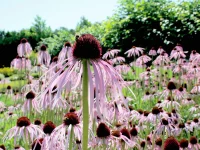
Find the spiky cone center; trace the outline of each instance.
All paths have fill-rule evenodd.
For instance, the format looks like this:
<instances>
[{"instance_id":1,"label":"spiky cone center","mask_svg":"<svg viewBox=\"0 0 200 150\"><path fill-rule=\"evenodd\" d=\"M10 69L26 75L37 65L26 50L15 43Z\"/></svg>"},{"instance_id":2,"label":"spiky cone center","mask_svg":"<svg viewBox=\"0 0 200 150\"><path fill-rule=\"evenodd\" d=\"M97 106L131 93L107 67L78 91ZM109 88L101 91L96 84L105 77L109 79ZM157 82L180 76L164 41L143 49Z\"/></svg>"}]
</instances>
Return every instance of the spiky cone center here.
<instances>
[{"instance_id":1,"label":"spiky cone center","mask_svg":"<svg viewBox=\"0 0 200 150\"><path fill-rule=\"evenodd\" d=\"M71 107L69 111L70 112L75 112L77 110L73 107Z\"/></svg>"},{"instance_id":2,"label":"spiky cone center","mask_svg":"<svg viewBox=\"0 0 200 150\"><path fill-rule=\"evenodd\" d=\"M7 87L7 90L13 89L12 88L9 84Z\"/></svg>"},{"instance_id":3,"label":"spiky cone center","mask_svg":"<svg viewBox=\"0 0 200 150\"><path fill-rule=\"evenodd\" d=\"M73 47L72 53L75 58L86 59L97 59L101 57L102 53L102 49L100 43L93 35L89 34L84 34L77 38L77 39Z\"/></svg>"},{"instance_id":4,"label":"spiky cone center","mask_svg":"<svg viewBox=\"0 0 200 150\"><path fill-rule=\"evenodd\" d=\"M28 42L26 38L22 38L21 41L21 43L25 43Z\"/></svg>"},{"instance_id":5,"label":"spiky cone center","mask_svg":"<svg viewBox=\"0 0 200 150\"><path fill-rule=\"evenodd\" d=\"M28 92L26 95L26 99L34 99L35 97L35 93L32 91Z\"/></svg>"},{"instance_id":6,"label":"spiky cone center","mask_svg":"<svg viewBox=\"0 0 200 150\"><path fill-rule=\"evenodd\" d=\"M20 127L26 127L30 125L31 124L30 120L26 117L19 117L21 118L17 119L17 126Z\"/></svg>"},{"instance_id":7,"label":"spiky cone center","mask_svg":"<svg viewBox=\"0 0 200 150\"><path fill-rule=\"evenodd\" d=\"M162 146L162 140L163 139L159 138L157 139L156 139L155 143L157 144L155 145Z\"/></svg>"},{"instance_id":8,"label":"spiky cone center","mask_svg":"<svg viewBox=\"0 0 200 150\"><path fill-rule=\"evenodd\" d=\"M165 140L164 145L164 150L179 150L179 145L178 141L174 138L173 137L169 137L169 138Z\"/></svg>"},{"instance_id":9,"label":"spiky cone center","mask_svg":"<svg viewBox=\"0 0 200 150\"><path fill-rule=\"evenodd\" d=\"M41 51L46 51L47 47L44 45L43 44L40 48Z\"/></svg>"},{"instance_id":10,"label":"spiky cone center","mask_svg":"<svg viewBox=\"0 0 200 150\"><path fill-rule=\"evenodd\" d=\"M43 142L44 139L42 138L38 139L40 140L36 139L31 146L32 148L32 150L41 150L41 146Z\"/></svg>"},{"instance_id":11,"label":"spiky cone center","mask_svg":"<svg viewBox=\"0 0 200 150\"><path fill-rule=\"evenodd\" d=\"M143 110L139 109L140 110L137 110L140 115L144 114L143 113Z\"/></svg>"},{"instance_id":12,"label":"spiky cone center","mask_svg":"<svg viewBox=\"0 0 200 150\"><path fill-rule=\"evenodd\" d=\"M20 148L20 146L15 146L14 149L16 150Z\"/></svg>"},{"instance_id":13,"label":"spiky cone center","mask_svg":"<svg viewBox=\"0 0 200 150\"><path fill-rule=\"evenodd\" d=\"M199 122L198 118L194 118L193 121L193 122L198 123Z\"/></svg>"},{"instance_id":14,"label":"spiky cone center","mask_svg":"<svg viewBox=\"0 0 200 150\"><path fill-rule=\"evenodd\" d=\"M181 123L177 126L180 128L185 128L185 124L183 123Z\"/></svg>"},{"instance_id":15,"label":"spiky cone center","mask_svg":"<svg viewBox=\"0 0 200 150\"><path fill-rule=\"evenodd\" d=\"M35 126L36 125L41 125L42 124L41 120L37 119L34 121Z\"/></svg>"},{"instance_id":16,"label":"spiky cone center","mask_svg":"<svg viewBox=\"0 0 200 150\"><path fill-rule=\"evenodd\" d=\"M197 144L197 138L195 136L191 136L193 137L190 137L190 143L194 145Z\"/></svg>"},{"instance_id":17,"label":"spiky cone center","mask_svg":"<svg viewBox=\"0 0 200 150\"><path fill-rule=\"evenodd\" d=\"M53 56L52 62L57 62L58 61L58 57L56 55L54 58Z\"/></svg>"},{"instance_id":18,"label":"spiky cone center","mask_svg":"<svg viewBox=\"0 0 200 150\"><path fill-rule=\"evenodd\" d=\"M164 125L168 125L168 120L167 120L163 118L162 121L163 126Z\"/></svg>"},{"instance_id":19,"label":"spiky cone center","mask_svg":"<svg viewBox=\"0 0 200 150\"><path fill-rule=\"evenodd\" d=\"M137 136L138 134L138 132L136 128L134 127L130 130L130 134L133 136Z\"/></svg>"},{"instance_id":20,"label":"spiky cone center","mask_svg":"<svg viewBox=\"0 0 200 150\"><path fill-rule=\"evenodd\" d=\"M160 111L158 107L153 107L152 112L152 114L157 115L161 112Z\"/></svg>"},{"instance_id":21,"label":"spiky cone center","mask_svg":"<svg viewBox=\"0 0 200 150\"><path fill-rule=\"evenodd\" d=\"M0 147L2 150L6 150L5 146L3 145L4 144L0 145Z\"/></svg>"},{"instance_id":22,"label":"spiky cone center","mask_svg":"<svg viewBox=\"0 0 200 150\"><path fill-rule=\"evenodd\" d=\"M55 124L51 121L47 121L44 125L43 128L43 132L46 134L51 134L54 129L56 128Z\"/></svg>"},{"instance_id":23,"label":"spiky cone center","mask_svg":"<svg viewBox=\"0 0 200 150\"><path fill-rule=\"evenodd\" d=\"M189 143L188 140L184 139L181 139L180 142L180 147L183 148L187 148Z\"/></svg>"},{"instance_id":24,"label":"spiky cone center","mask_svg":"<svg viewBox=\"0 0 200 150\"><path fill-rule=\"evenodd\" d=\"M100 123L97 128L96 133L97 133L97 137L101 138L105 138L109 136L110 136L110 130L108 126L104 123Z\"/></svg>"},{"instance_id":25,"label":"spiky cone center","mask_svg":"<svg viewBox=\"0 0 200 150\"><path fill-rule=\"evenodd\" d=\"M176 88L175 84L173 83L175 82L169 82L167 86L167 89L170 90L175 90Z\"/></svg>"},{"instance_id":26,"label":"spiky cone center","mask_svg":"<svg viewBox=\"0 0 200 150\"><path fill-rule=\"evenodd\" d=\"M148 111L144 111L144 115L146 118L149 114L149 112Z\"/></svg>"},{"instance_id":27,"label":"spiky cone center","mask_svg":"<svg viewBox=\"0 0 200 150\"><path fill-rule=\"evenodd\" d=\"M74 125L80 124L79 123L79 119L76 113L72 112L68 112L70 113L67 113L64 117L63 123L66 125L71 125L69 124Z\"/></svg>"},{"instance_id":28,"label":"spiky cone center","mask_svg":"<svg viewBox=\"0 0 200 150\"><path fill-rule=\"evenodd\" d=\"M146 141L142 141L140 144L141 147L144 148L146 143L144 142Z\"/></svg>"},{"instance_id":29,"label":"spiky cone center","mask_svg":"<svg viewBox=\"0 0 200 150\"><path fill-rule=\"evenodd\" d=\"M64 47L67 47L65 46L70 47L71 47L71 43L69 42L65 42Z\"/></svg>"},{"instance_id":30,"label":"spiky cone center","mask_svg":"<svg viewBox=\"0 0 200 150\"><path fill-rule=\"evenodd\" d=\"M113 131L112 131L111 135L116 137L120 137L121 133L120 135L120 131L116 130L115 130Z\"/></svg>"},{"instance_id":31,"label":"spiky cone center","mask_svg":"<svg viewBox=\"0 0 200 150\"><path fill-rule=\"evenodd\" d=\"M130 138L130 134L128 130L129 129L124 128L119 131L123 134L121 135L123 135L127 137L129 140Z\"/></svg>"}]
</instances>

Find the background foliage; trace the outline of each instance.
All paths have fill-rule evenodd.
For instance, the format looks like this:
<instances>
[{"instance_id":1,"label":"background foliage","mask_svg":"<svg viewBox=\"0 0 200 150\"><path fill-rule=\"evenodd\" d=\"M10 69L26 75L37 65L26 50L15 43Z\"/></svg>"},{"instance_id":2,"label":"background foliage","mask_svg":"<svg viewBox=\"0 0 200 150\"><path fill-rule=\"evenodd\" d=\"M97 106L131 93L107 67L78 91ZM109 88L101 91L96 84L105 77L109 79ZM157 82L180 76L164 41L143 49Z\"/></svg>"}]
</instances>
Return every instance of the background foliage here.
<instances>
[{"instance_id":1,"label":"background foliage","mask_svg":"<svg viewBox=\"0 0 200 150\"><path fill-rule=\"evenodd\" d=\"M198 42L200 38L200 0L192 0L194 1L187 0L179 2L167 0L119 0L117 8L112 16L101 22L92 23L84 17L81 18L75 29L69 29L62 27L54 31L52 31L50 27L46 25L45 20L38 16L37 15L32 26L28 29L23 29L20 31L8 31L10 32L0 31L0 49L1 53L0 58L0 67L9 66L12 59L16 57L17 53L16 50L21 38L27 38L36 53L40 44L46 44L50 53L53 57L57 55L66 41L73 43L76 35L87 33L91 33L101 41L104 52L110 48L116 48L121 49L121 54L122 54L133 46L138 46L143 47L148 51L151 47L155 47L156 49L161 45L169 53L177 43L181 43L185 51L190 51L194 49L198 51L199 47Z\"/></svg>"}]
</instances>

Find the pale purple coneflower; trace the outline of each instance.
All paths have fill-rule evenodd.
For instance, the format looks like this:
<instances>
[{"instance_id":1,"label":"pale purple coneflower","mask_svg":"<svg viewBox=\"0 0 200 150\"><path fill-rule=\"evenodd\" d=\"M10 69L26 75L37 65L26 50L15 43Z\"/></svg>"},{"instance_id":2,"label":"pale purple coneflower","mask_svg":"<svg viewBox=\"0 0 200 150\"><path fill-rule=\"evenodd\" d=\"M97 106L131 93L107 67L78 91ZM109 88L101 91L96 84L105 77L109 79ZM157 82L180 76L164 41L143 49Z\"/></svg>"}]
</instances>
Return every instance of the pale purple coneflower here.
<instances>
[{"instance_id":1,"label":"pale purple coneflower","mask_svg":"<svg viewBox=\"0 0 200 150\"><path fill-rule=\"evenodd\" d=\"M156 147L155 145L155 150L162 150L162 143L163 143L161 138L160 137L156 139L155 141Z\"/></svg>"},{"instance_id":2,"label":"pale purple coneflower","mask_svg":"<svg viewBox=\"0 0 200 150\"><path fill-rule=\"evenodd\" d=\"M157 51L158 54L160 54L165 51L164 50L162 47L162 46L160 46Z\"/></svg>"},{"instance_id":3,"label":"pale purple coneflower","mask_svg":"<svg viewBox=\"0 0 200 150\"><path fill-rule=\"evenodd\" d=\"M194 113L200 112L199 111L200 108L199 105L194 105L196 106L191 106L193 107L189 108L189 112L193 114Z\"/></svg>"},{"instance_id":4,"label":"pale purple coneflower","mask_svg":"<svg viewBox=\"0 0 200 150\"><path fill-rule=\"evenodd\" d=\"M169 57L165 55L165 52L163 52L158 56L156 58L152 63L155 65L155 64L159 64L161 66L165 65L163 64L165 63L169 63L170 61Z\"/></svg>"},{"instance_id":5,"label":"pale purple coneflower","mask_svg":"<svg viewBox=\"0 0 200 150\"><path fill-rule=\"evenodd\" d=\"M74 134L76 139L78 139L80 141L82 137L82 124L81 126L80 121L77 114L73 112L70 112L66 114L65 115L63 120L63 124L60 125L55 128L51 134L50 141L50 143L49 148L50 146L52 150L58 146L59 144L60 146L60 148L65 148L66 150L67 146L69 148L72 143L71 144L72 140L71 138L70 140L71 134ZM67 136L66 134L67 132Z\"/></svg>"},{"instance_id":6,"label":"pale purple coneflower","mask_svg":"<svg viewBox=\"0 0 200 150\"><path fill-rule=\"evenodd\" d=\"M176 129L176 130L173 131L173 134L176 136L178 136L184 132L188 134L191 132L192 132L192 130L191 126L186 126L185 123L179 123Z\"/></svg>"},{"instance_id":7,"label":"pale purple coneflower","mask_svg":"<svg viewBox=\"0 0 200 150\"><path fill-rule=\"evenodd\" d=\"M131 49L127 50L124 54L127 54L127 57L134 57L139 56L143 53L144 49L145 48L133 46Z\"/></svg>"},{"instance_id":8,"label":"pale purple coneflower","mask_svg":"<svg viewBox=\"0 0 200 150\"><path fill-rule=\"evenodd\" d=\"M174 91L173 95L175 100L179 100L179 101L184 99L187 95L188 94L185 88L181 87L179 87L179 89L174 90Z\"/></svg>"},{"instance_id":9,"label":"pale purple coneflower","mask_svg":"<svg viewBox=\"0 0 200 150\"><path fill-rule=\"evenodd\" d=\"M160 122L156 128L154 133L157 135L162 136L164 133L164 135L167 134L169 136L171 136L174 129L174 126L171 124L170 124L168 120L164 118L162 118Z\"/></svg>"},{"instance_id":10,"label":"pale purple coneflower","mask_svg":"<svg viewBox=\"0 0 200 150\"><path fill-rule=\"evenodd\" d=\"M161 116L160 113L160 109L159 108L155 106L154 108L153 106L151 113L149 113L148 117L147 117L150 122L153 123L157 123Z\"/></svg>"},{"instance_id":11,"label":"pale purple coneflower","mask_svg":"<svg viewBox=\"0 0 200 150\"><path fill-rule=\"evenodd\" d=\"M47 50L47 47L44 45L43 44L40 48L39 52L38 53L38 62L40 65L44 65L45 67L49 67L51 59L51 57Z\"/></svg>"},{"instance_id":12,"label":"pale purple coneflower","mask_svg":"<svg viewBox=\"0 0 200 150\"><path fill-rule=\"evenodd\" d=\"M116 145L116 147L121 148L121 149L126 148L126 149L136 147L134 146L138 147L138 146L136 142L131 140L131 138L130 140L131 136L128 130L129 129L124 128L119 131L120 130L112 130L111 133L112 142L115 142L111 145Z\"/></svg>"},{"instance_id":13,"label":"pale purple coneflower","mask_svg":"<svg viewBox=\"0 0 200 150\"><path fill-rule=\"evenodd\" d=\"M37 111L38 112L40 112L38 104L38 102L34 99L36 95L35 94L33 91L29 91L26 95L26 98L22 107L22 111L25 113L30 113L34 110L33 109Z\"/></svg>"},{"instance_id":14,"label":"pale purple coneflower","mask_svg":"<svg viewBox=\"0 0 200 150\"><path fill-rule=\"evenodd\" d=\"M97 108L98 113L106 114L105 106L106 96L106 87L108 83L114 87L113 93L114 97L118 99L119 98L124 99L121 89L122 89L122 85L123 79L119 73L115 70L113 66L102 60L101 61L101 56L102 50L99 41L95 37L90 34L84 34L77 38L72 50L72 57L52 78L48 84L48 88L43 92L38 97L45 95L49 91L50 95L53 91L54 93L53 88L56 84L57 88L57 92L56 97L60 97L62 90L68 83L72 81L71 75L75 70L77 73L77 79L73 85L72 89L76 89L82 85L82 90L83 90L82 94L83 98L83 124L84 122L83 128L88 128L89 119L87 114L91 113L91 117L93 117L94 97L94 87L96 88L95 93L95 100ZM84 137L82 142L84 146L83 149L87 146L85 140L87 141L88 132L87 134L83 132ZM94 78L91 76L94 72ZM80 82L83 81L83 84ZM66 68L64 67L69 66ZM89 91L89 95L88 92L86 92Z\"/></svg>"},{"instance_id":15,"label":"pale purple coneflower","mask_svg":"<svg viewBox=\"0 0 200 150\"><path fill-rule=\"evenodd\" d=\"M72 58L72 47L70 42L65 42L65 44L64 44L62 49L59 53L58 58L59 62L64 62L65 60L70 58L71 56Z\"/></svg>"},{"instance_id":16,"label":"pale purple coneflower","mask_svg":"<svg viewBox=\"0 0 200 150\"><path fill-rule=\"evenodd\" d=\"M112 59L111 60L113 65L117 65L121 63L124 63L125 62L125 58L121 56L117 56Z\"/></svg>"},{"instance_id":17,"label":"pale purple coneflower","mask_svg":"<svg viewBox=\"0 0 200 150\"><path fill-rule=\"evenodd\" d=\"M195 101L190 98L186 98L188 99L183 99L181 102L182 105L194 105L195 103Z\"/></svg>"},{"instance_id":18,"label":"pale purple coneflower","mask_svg":"<svg viewBox=\"0 0 200 150\"><path fill-rule=\"evenodd\" d=\"M192 61L198 56L200 55L196 50L192 50L190 54L189 60Z\"/></svg>"},{"instance_id":19,"label":"pale purple coneflower","mask_svg":"<svg viewBox=\"0 0 200 150\"><path fill-rule=\"evenodd\" d=\"M200 94L200 84L196 84L191 90L190 93L193 94Z\"/></svg>"},{"instance_id":20,"label":"pale purple coneflower","mask_svg":"<svg viewBox=\"0 0 200 150\"><path fill-rule=\"evenodd\" d=\"M112 59L116 56L117 56L120 51L119 49L108 49L108 50L102 57L102 59L107 60Z\"/></svg>"},{"instance_id":21,"label":"pale purple coneflower","mask_svg":"<svg viewBox=\"0 0 200 150\"><path fill-rule=\"evenodd\" d=\"M181 139L179 143L180 143L180 150L187 150L189 143L187 139Z\"/></svg>"},{"instance_id":22,"label":"pale purple coneflower","mask_svg":"<svg viewBox=\"0 0 200 150\"><path fill-rule=\"evenodd\" d=\"M17 54L16 58L13 59L10 64L10 67L14 69L21 69L22 67L22 58L20 58Z\"/></svg>"},{"instance_id":23,"label":"pale purple coneflower","mask_svg":"<svg viewBox=\"0 0 200 150\"><path fill-rule=\"evenodd\" d=\"M47 121L43 126L43 131L45 134L44 138L43 139L42 145L41 146L42 150L49 150L50 149L49 146L50 136L53 131L56 127L56 125L51 121Z\"/></svg>"},{"instance_id":24,"label":"pale purple coneflower","mask_svg":"<svg viewBox=\"0 0 200 150\"><path fill-rule=\"evenodd\" d=\"M14 137L14 142L16 145L16 140L19 139L23 138L26 142L32 142L37 136L42 135L44 134L42 130L36 125L32 124L28 118L26 117L21 117L17 119L17 121L16 126L13 127L6 132L3 138L3 142L4 141L8 140Z\"/></svg>"},{"instance_id":25,"label":"pale purple coneflower","mask_svg":"<svg viewBox=\"0 0 200 150\"><path fill-rule=\"evenodd\" d=\"M131 67L128 65L123 63L119 65L114 66L116 67L114 68L121 74L127 74L130 70L131 72Z\"/></svg>"},{"instance_id":26,"label":"pale purple coneflower","mask_svg":"<svg viewBox=\"0 0 200 150\"><path fill-rule=\"evenodd\" d=\"M26 56L30 54L32 52L32 48L30 44L27 40L28 39L22 38L19 45L17 47L17 52L20 57Z\"/></svg>"},{"instance_id":27,"label":"pale purple coneflower","mask_svg":"<svg viewBox=\"0 0 200 150\"><path fill-rule=\"evenodd\" d=\"M189 141L188 150L199 150L200 148L200 144L198 142L197 138L195 136L191 136Z\"/></svg>"},{"instance_id":28,"label":"pale purple coneflower","mask_svg":"<svg viewBox=\"0 0 200 150\"><path fill-rule=\"evenodd\" d=\"M148 54L151 56L156 56L157 55L156 51L154 47L152 47Z\"/></svg>"},{"instance_id":29,"label":"pale purple coneflower","mask_svg":"<svg viewBox=\"0 0 200 150\"><path fill-rule=\"evenodd\" d=\"M136 65L140 66L144 66L144 64L152 60L152 59L143 52L142 56L140 56L140 57L136 59Z\"/></svg>"}]
</instances>

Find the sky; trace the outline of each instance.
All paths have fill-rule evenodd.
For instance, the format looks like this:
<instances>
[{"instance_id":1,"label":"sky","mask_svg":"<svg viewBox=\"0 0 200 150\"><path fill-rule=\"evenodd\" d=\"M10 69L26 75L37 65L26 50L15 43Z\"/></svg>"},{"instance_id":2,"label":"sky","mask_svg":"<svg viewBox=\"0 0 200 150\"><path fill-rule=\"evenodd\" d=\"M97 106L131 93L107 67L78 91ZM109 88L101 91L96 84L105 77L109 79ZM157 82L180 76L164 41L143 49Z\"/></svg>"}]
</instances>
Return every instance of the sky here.
<instances>
[{"instance_id":1,"label":"sky","mask_svg":"<svg viewBox=\"0 0 200 150\"><path fill-rule=\"evenodd\" d=\"M93 23L102 21L113 15L114 11L117 7L117 0L0 0L0 30L9 31L19 31L22 29L29 29L34 22L34 19L38 14L42 19L46 21L46 25L51 27L53 30L57 29L61 27L65 27L69 29L74 29L82 16L83 16L87 19Z\"/></svg>"}]
</instances>

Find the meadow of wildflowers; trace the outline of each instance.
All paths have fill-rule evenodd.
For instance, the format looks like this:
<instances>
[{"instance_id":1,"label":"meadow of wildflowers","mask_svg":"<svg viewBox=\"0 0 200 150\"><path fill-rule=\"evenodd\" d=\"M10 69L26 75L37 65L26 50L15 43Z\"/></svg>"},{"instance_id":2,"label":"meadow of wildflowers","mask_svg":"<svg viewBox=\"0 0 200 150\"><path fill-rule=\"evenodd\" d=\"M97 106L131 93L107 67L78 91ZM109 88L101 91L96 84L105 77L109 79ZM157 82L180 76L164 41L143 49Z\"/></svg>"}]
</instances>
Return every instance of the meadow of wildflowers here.
<instances>
[{"instance_id":1,"label":"meadow of wildflowers","mask_svg":"<svg viewBox=\"0 0 200 150\"><path fill-rule=\"evenodd\" d=\"M77 39L74 43L66 42L58 55L51 59L47 45L42 45L39 50L34 65L32 65L29 59L32 49L31 44L23 37L17 48L17 57L12 60L10 67L15 69L24 74L24 79L27 81L25 85L19 82L20 88L18 91L13 91L12 86L8 86L5 91L1 93L0 100L0 150L88 150L165 150L200 150L200 101L199 97L200 91L200 55L197 50L185 51L181 44L174 45L174 47L169 54L161 47L153 47L148 51L141 47L134 46L130 49L126 50L125 55L133 61L127 63L126 58L119 55L120 50L116 49L109 49L106 53L102 54L102 49L99 41L92 34L83 34L75 38ZM31 72L37 72L40 78L35 78L31 76Z\"/></svg>"}]
</instances>

